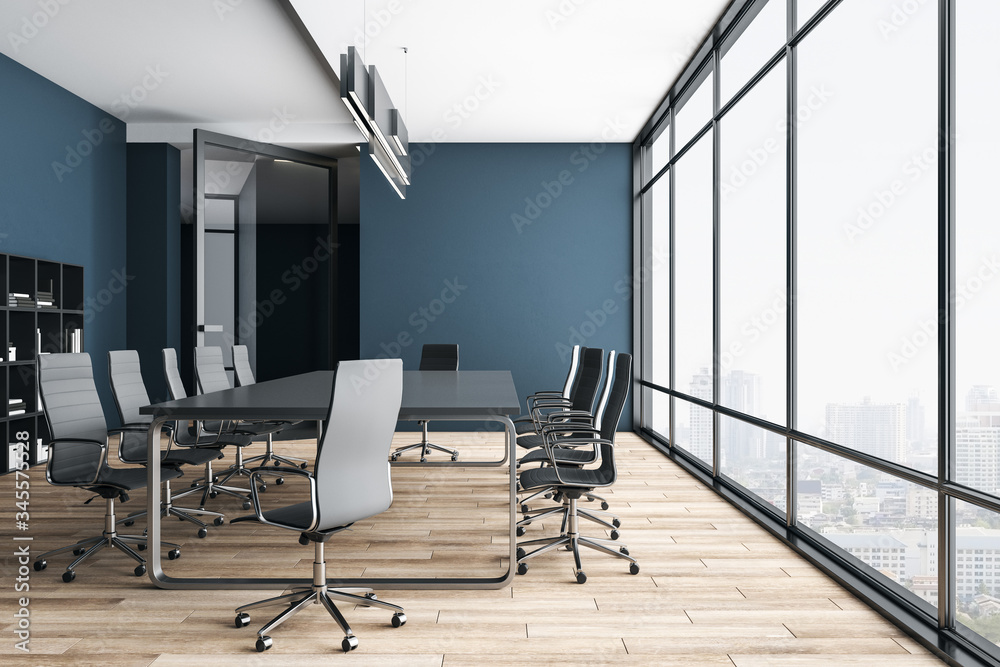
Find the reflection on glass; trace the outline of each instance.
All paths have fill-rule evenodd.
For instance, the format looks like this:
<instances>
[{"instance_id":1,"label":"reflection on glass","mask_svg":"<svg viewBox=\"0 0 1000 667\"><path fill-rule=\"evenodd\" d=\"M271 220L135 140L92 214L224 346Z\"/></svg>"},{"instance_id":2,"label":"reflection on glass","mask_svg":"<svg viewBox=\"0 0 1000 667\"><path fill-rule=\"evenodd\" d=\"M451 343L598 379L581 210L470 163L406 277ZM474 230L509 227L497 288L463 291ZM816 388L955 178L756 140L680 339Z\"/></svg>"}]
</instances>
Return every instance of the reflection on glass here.
<instances>
[{"instance_id":1,"label":"reflection on glass","mask_svg":"<svg viewBox=\"0 0 1000 667\"><path fill-rule=\"evenodd\" d=\"M713 411L680 399L674 399L675 430L674 431L675 445L687 451L709 465L713 465L713 442L714 434ZM706 375L702 380L708 379Z\"/></svg>"},{"instance_id":2,"label":"reflection on glass","mask_svg":"<svg viewBox=\"0 0 1000 667\"><path fill-rule=\"evenodd\" d=\"M651 167L650 171L646 176L647 182L661 170L665 167L670 158L669 143L669 126L665 126L663 130L660 134L649 147Z\"/></svg>"},{"instance_id":3,"label":"reflection on glass","mask_svg":"<svg viewBox=\"0 0 1000 667\"><path fill-rule=\"evenodd\" d=\"M744 422L719 415L720 465L722 473L765 501L783 512L786 506L786 441L784 437Z\"/></svg>"},{"instance_id":4,"label":"reflection on glass","mask_svg":"<svg viewBox=\"0 0 1000 667\"><path fill-rule=\"evenodd\" d=\"M769 0L728 51L723 54L720 69L720 104L723 104L745 84L786 43L786 0Z\"/></svg>"},{"instance_id":5,"label":"reflection on glass","mask_svg":"<svg viewBox=\"0 0 1000 667\"><path fill-rule=\"evenodd\" d=\"M902 594L929 611L937 605L938 566L937 539L938 496L935 490L910 483L798 442L796 510L799 525L812 529L857 560L873 569L873 574L898 586Z\"/></svg>"},{"instance_id":6,"label":"reflection on glass","mask_svg":"<svg viewBox=\"0 0 1000 667\"><path fill-rule=\"evenodd\" d=\"M996 615L1000 607L1000 515L961 501L955 501L957 522L956 537L956 619L960 625L984 637L995 644L1000 643L1000 616Z\"/></svg>"},{"instance_id":7,"label":"reflection on glass","mask_svg":"<svg viewBox=\"0 0 1000 667\"><path fill-rule=\"evenodd\" d=\"M651 418L650 425L651 429L665 440L669 440L669 396L661 392L650 389L651 395Z\"/></svg>"},{"instance_id":8,"label":"reflection on glass","mask_svg":"<svg viewBox=\"0 0 1000 667\"><path fill-rule=\"evenodd\" d=\"M937 169L936 165L937 17L933 9L913 14L904 32L887 41L875 30L857 27L874 25L892 6L893 0L843 2L799 45L798 150L798 428L835 442L918 469L934 470L936 457L936 414L933 409L937 388L936 320L937 316Z\"/></svg>"},{"instance_id":9,"label":"reflection on glass","mask_svg":"<svg viewBox=\"0 0 1000 667\"><path fill-rule=\"evenodd\" d=\"M670 304L669 283L669 219L670 215L669 186L669 172L663 175L651 188L649 201L652 208L652 225L647 268L651 303L651 334L652 338L650 347L652 382L664 387L670 387L669 366L669 308Z\"/></svg>"},{"instance_id":10,"label":"reflection on glass","mask_svg":"<svg viewBox=\"0 0 1000 667\"><path fill-rule=\"evenodd\" d=\"M700 84L691 96L675 113L675 145L678 151L693 138L695 134L705 126L711 119L714 113L713 104L713 75L710 71L707 76Z\"/></svg>"},{"instance_id":11,"label":"reflection on glass","mask_svg":"<svg viewBox=\"0 0 1000 667\"><path fill-rule=\"evenodd\" d=\"M1000 152L1000 131L995 118L995 106L1000 100L996 86L983 85L983 73L995 71L1000 64L993 33L1000 18L1000 2L956 4L956 131L954 139L956 160L956 286L955 290L957 423L955 437L957 461L956 481L989 493L1000 494L1000 358L997 354L997 332L1000 327L1000 242L996 222L995 169L996 157Z\"/></svg>"},{"instance_id":12,"label":"reflection on glass","mask_svg":"<svg viewBox=\"0 0 1000 667\"><path fill-rule=\"evenodd\" d=\"M672 168L675 180L675 217L674 246L675 275L685 277L674 286L675 306L674 314L675 360L674 389L713 401L711 375L713 356L713 242L712 135L704 135ZM706 374L710 377L707 386L701 383ZM682 415L674 415L679 421Z\"/></svg>"},{"instance_id":13,"label":"reflection on glass","mask_svg":"<svg viewBox=\"0 0 1000 667\"><path fill-rule=\"evenodd\" d=\"M721 182L720 334L721 338L719 359L723 387L718 401L727 407L784 425L786 410L787 267L786 254L786 139L783 125L785 109L785 67L783 62L775 68L720 120Z\"/></svg>"}]
</instances>

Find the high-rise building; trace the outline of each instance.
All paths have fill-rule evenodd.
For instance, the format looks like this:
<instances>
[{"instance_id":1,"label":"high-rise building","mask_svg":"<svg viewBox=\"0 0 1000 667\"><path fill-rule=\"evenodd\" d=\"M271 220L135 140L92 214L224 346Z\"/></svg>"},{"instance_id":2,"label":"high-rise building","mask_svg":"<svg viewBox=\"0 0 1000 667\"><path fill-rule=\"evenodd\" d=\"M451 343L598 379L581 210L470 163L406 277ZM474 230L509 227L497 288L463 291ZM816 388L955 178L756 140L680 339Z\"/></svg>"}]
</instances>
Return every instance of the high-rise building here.
<instances>
[{"instance_id":1,"label":"high-rise building","mask_svg":"<svg viewBox=\"0 0 1000 667\"><path fill-rule=\"evenodd\" d=\"M906 429L906 405L902 403L873 403L867 396L861 403L843 404L828 404L826 408L826 423L829 439L833 442L881 458L898 462L905 462L907 454Z\"/></svg>"},{"instance_id":2,"label":"high-rise building","mask_svg":"<svg viewBox=\"0 0 1000 667\"><path fill-rule=\"evenodd\" d=\"M758 415L761 395L759 375L739 370L735 370L722 378L720 402L724 405L745 414ZM724 431L720 435L724 438L725 450L734 460L761 459L765 458L765 432L746 423L734 420L724 420Z\"/></svg>"},{"instance_id":3,"label":"high-rise building","mask_svg":"<svg viewBox=\"0 0 1000 667\"><path fill-rule=\"evenodd\" d=\"M713 435L714 431L712 411L692 404L689 409L690 423L690 452L699 458L707 462L713 462ZM702 368L700 372L692 378L690 389L691 395L709 402L713 402L713 378L710 369Z\"/></svg>"}]
</instances>

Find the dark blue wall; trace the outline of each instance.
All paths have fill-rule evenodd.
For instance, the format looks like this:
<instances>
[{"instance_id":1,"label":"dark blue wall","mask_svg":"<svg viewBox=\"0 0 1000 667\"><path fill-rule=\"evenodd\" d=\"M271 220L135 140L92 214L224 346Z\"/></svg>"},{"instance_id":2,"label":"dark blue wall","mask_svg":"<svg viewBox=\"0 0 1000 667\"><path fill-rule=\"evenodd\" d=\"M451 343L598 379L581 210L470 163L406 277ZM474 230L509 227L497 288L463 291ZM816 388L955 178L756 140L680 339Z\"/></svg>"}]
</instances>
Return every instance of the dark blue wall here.
<instances>
[{"instance_id":1,"label":"dark blue wall","mask_svg":"<svg viewBox=\"0 0 1000 667\"><path fill-rule=\"evenodd\" d=\"M458 342L463 369L511 369L520 397L541 389L562 388L572 343L631 352L631 152L628 144L444 144L413 147L414 175L405 200L398 199L372 161L363 156L361 176L361 357L401 356L407 369L418 368L421 344ZM457 422L440 428L458 428Z\"/></svg>"},{"instance_id":2,"label":"dark blue wall","mask_svg":"<svg viewBox=\"0 0 1000 667\"><path fill-rule=\"evenodd\" d=\"M4 91L0 114L0 246L2 252L83 265L85 273L85 348L94 359L97 384L111 423L118 422L108 386L106 351L125 346L126 300L122 283L128 283L126 268L126 175L125 124L8 58L0 54L0 90Z\"/></svg>"}]
</instances>

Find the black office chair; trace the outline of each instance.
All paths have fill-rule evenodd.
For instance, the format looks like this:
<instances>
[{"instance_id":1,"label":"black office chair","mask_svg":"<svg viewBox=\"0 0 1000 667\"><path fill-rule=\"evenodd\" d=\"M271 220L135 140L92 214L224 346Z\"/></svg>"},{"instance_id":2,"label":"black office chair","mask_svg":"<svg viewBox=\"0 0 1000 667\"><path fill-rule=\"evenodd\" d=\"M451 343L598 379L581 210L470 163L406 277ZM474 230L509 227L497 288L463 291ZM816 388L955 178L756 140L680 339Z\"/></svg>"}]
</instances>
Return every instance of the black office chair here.
<instances>
[{"instance_id":1,"label":"black office chair","mask_svg":"<svg viewBox=\"0 0 1000 667\"><path fill-rule=\"evenodd\" d=\"M309 465L305 459L295 457L278 455L274 453L273 444L273 434L301 422L295 421L272 421L267 422L273 424L278 428L267 433L266 448L265 454L245 459L244 464L256 463L260 466L267 466L272 460L275 467L283 463L288 466L305 468ZM257 383L250 363L247 345L232 345L232 351L236 382L236 386L248 386Z\"/></svg>"},{"instance_id":2,"label":"black office chair","mask_svg":"<svg viewBox=\"0 0 1000 667\"><path fill-rule=\"evenodd\" d=\"M589 416L593 414L595 400L599 391L603 370L604 351L599 348L584 348L581 353L579 376L576 380L570 398L541 398L535 401L531 413L535 426L535 432L522 435L516 438L518 446L529 449L543 446L542 428L550 422L549 413L555 413L551 419L563 420L575 416Z\"/></svg>"},{"instance_id":3,"label":"black office chair","mask_svg":"<svg viewBox=\"0 0 1000 667\"><path fill-rule=\"evenodd\" d=\"M327 587L324 544L335 534L347 529L355 522L375 515L389 508L392 502L392 490L388 457L402 396L402 361L391 358L375 379L365 378L366 361L341 361L338 366L327 419L319 442L314 474L298 469L284 470L307 478L310 484L310 496L308 500L290 506L264 511L255 487L252 483L255 516L238 518L231 522L252 521L301 533L299 543L314 545L313 583L292 593L241 606L236 609L235 627L243 628L250 623L249 609L287 603L288 607L258 631L257 650L262 652L273 646L268 632L310 604L322 604L346 633L341 645L345 652L358 648L358 640L334 601L393 610L392 625L397 628L407 622L402 608L376 599L370 588L365 596ZM252 480L263 471L253 471Z\"/></svg>"},{"instance_id":4,"label":"black office chair","mask_svg":"<svg viewBox=\"0 0 1000 667\"><path fill-rule=\"evenodd\" d=\"M195 347L195 378L199 393L204 394L233 389L225 369L221 347L215 346ZM282 428L283 423L270 421L252 422L233 420L225 420L211 426L221 429L219 433L248 436L252 439L256 437L271 434ZM236 462L220 476L219 484L225 485L234 477L244 476L249 478L251 471L246 465L242 446L236 450ZM283 484L283 479L279 475L274 483ZM262 481L261 491L266 491L266 484Z\"/></svg>"},{"instance_id":5,"label":"black office chair","mask_svg":"<svg viewBox=\"0 0 1000 667\"><path fill-rule=\"evenodd\" d=\"M125 463L146 465L147 461L147 437L153 416L140 414L140 408L151 403L142 378L139 356L134 349L108 352L110 382L114 399L123 425L119 447L119 458ZM204 485L196 485L177 495L172 495L169 480L165 483L161 511L162 516L174 516L199 526L198 537L205 538L208 524L193 515L212 516L216 526L224 524L224 514L199 508L176 507L173 500L204 490ZM223 457L222 447L217 445L202 447L177 445L172 439L167 448L161 455L161 466L180 469L183 465L195 465L200 466Z\"/></svg>"},{"instance_id":6,"label":"black office chair","mask_svg":"<svg viewBox=\"0 0 1000 667\"><path fill-rule=\"evenodd\" d=\"M176 443L185 446L232 446L237 448L237 459L241 458L242 448L251 444L253 436L223 432L223 423L219 421L196 421L186 427L177 423L173 436ZM204 479L192 484L203 489L200 507L204 507L208 498L215 498L220 493L236 497L242 500L243 509L250 509L251 505L248 489L228 486L220 482L212 467L212 461L207 461L205 465ZM187 393L178 369L176 351L172 348L163 348L164 373L171 399L176 400L187 398Z\"/></svg>"},{"instance_id":7,"label":"black office chair","mask_svg":"<svg viewBox=\"0 0 1000 667\"><path fill-rule=\"evenodd\" d=\"M424 344L422 350L419 371L457 371L459 366L459 346L455 344ZM399 448L392 452L390 459L395 462L403 453L415 449L421 449L420 461L425 462L429 450L434 450L450 454L452 461L458 461L459 452L428 442L428 420L418 420L422 430L422 438L421 442Z\"/></svg>"},{"instance_id":8,"label":"black office chair","mask_svg":"<svg viewBox=\"0 0 1000 667\"><path fill-rule=\"evenodd\" d=\"M605 539L580 536L577 502L587 491L613 485L617 475L614 457L614 436L632 381L632 356L624 353L617 356L614 366L614 381L603 416L600 429L582 423L551 426L547 432L545 448L551 453L558 442L558 447L598 447L600 454L600 465L596 468L569 467L558 464L555 456L550 456L549 466L523 470L518 477L522 488L528 490L556 487L567 502L565 529L558 537L536 539L519 543L516 553L518 564L517 574L525 574L528 570L527 560L567 545L573 553L575 563L574 574L578 583L584 583L587 578L582 569L579 549L580 545L630 561L630 574L638 574L639 566L626 547ZM561 435L573 433L573 437L552 438L552 434L562 429ZM524 550L527 546L539 547L529 553Z\"/></svg>"},{"instance_id":9,"label":"black office chair","mask_svg":"<svg viewBox=\"0 0 1000 667\"><path fill-rule=\"evenodd\" d=\"M533 463L543 466L551 465L552 460L561 467L583 467L597 462L601 459L597 444L590 447L559 447L560 439L586 436L587 432L579 433L574 427L581 426L602 431L605 417L612 418L606 412L614 385L616 354L608 354L603 385L593 415L577 414L571 417L571 411L565 412L565 420L556 420L557 413L550 413L551 422L543 428L543 436L548 446L530 450L519 459L518 466L524 468ZM568 512L568 500L562 497L554 486L537 490L520 501L520 508L523 518L516 526L517 537L524 535L526 526L535 521L555 515L562 515L564 526ZM606 511L577 508L577 515L596 523L611 531L611 540L617 540L619 536L617 529L621 526L620 518ZM543 495L563 504L555 507L529 510L527 503ZM587 491L583 496L589 500L601 499L603 510L608 510L606 500Z\"/></svg>"},{"instance_id":10,"label":"black office chair","mask_svg":"<svg viewBox=\"0 0 1000 667\"><path fill-rule=\"evenodd\" d=\"M513 421L517 435L536 433L536 425L532 413L536 402L540 400L559 399L571 400L574 387L578 374L580 364L581 352L587 349L575 344L572 349L569 368L563 388L559 390L539 391L526 397L527 413L514 418Z\"/></svg>"},{"instance_id":11,"label":"black office chair","mask_svg":"<svg viewBox=\"0 0 1000 667\"><path fill-rule=\"evenodd\" d=\"M114 500L128 501L128 492L147 487L147 472L145 468L111 468L108 464L108 440L109 432L94 381L90 355L85 353L39 355L36 359L39 392L51 439L48 445L47 480L50 484L82 488L105 499L105 525L102 534L35 556L33 567L36 572L47 568L47 557L70 551L78 557L71 562L61 577L67 584L76 578L75 569L86 560L104 548L118 549L139 563L134 570L136 577L146 573L145 561L131 546L143 551L148 544L145 536L118 534ZM180 471L172 468L162 468L159 482L164 482L181 476ZM161 541L160 546L172 547L167 556L172 560L180 556L179 545Z\"/></svg>"}]
</instances>

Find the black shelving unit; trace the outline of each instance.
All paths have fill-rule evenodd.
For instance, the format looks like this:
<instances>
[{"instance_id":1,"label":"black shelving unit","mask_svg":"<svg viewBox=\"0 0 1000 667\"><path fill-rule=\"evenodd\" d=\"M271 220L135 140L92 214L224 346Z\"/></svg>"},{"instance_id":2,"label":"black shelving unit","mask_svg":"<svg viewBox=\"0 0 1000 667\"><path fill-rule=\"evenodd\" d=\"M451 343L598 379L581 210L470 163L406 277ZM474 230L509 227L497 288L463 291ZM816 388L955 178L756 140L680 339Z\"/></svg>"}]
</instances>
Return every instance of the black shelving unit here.
<instances>
[{"instance_id":1,"label":"black shelving unit","mask_svg":"<svg viewBox=\"0 0 1000 667\"><path fill-rule=\"evenodd\" d=\"M29 450L29 464L36 465L45 462L46 454L47 429L38 396L35 359L37 353L59 353L72 351L73 340L79 341L79 351L83 351L84 302L83 267L75 265L0 253L0 376L0 436L5 438L0 474L8 473L14 469L13 450L18 442L26 442Z\"/></svg>"}]
</instances>

